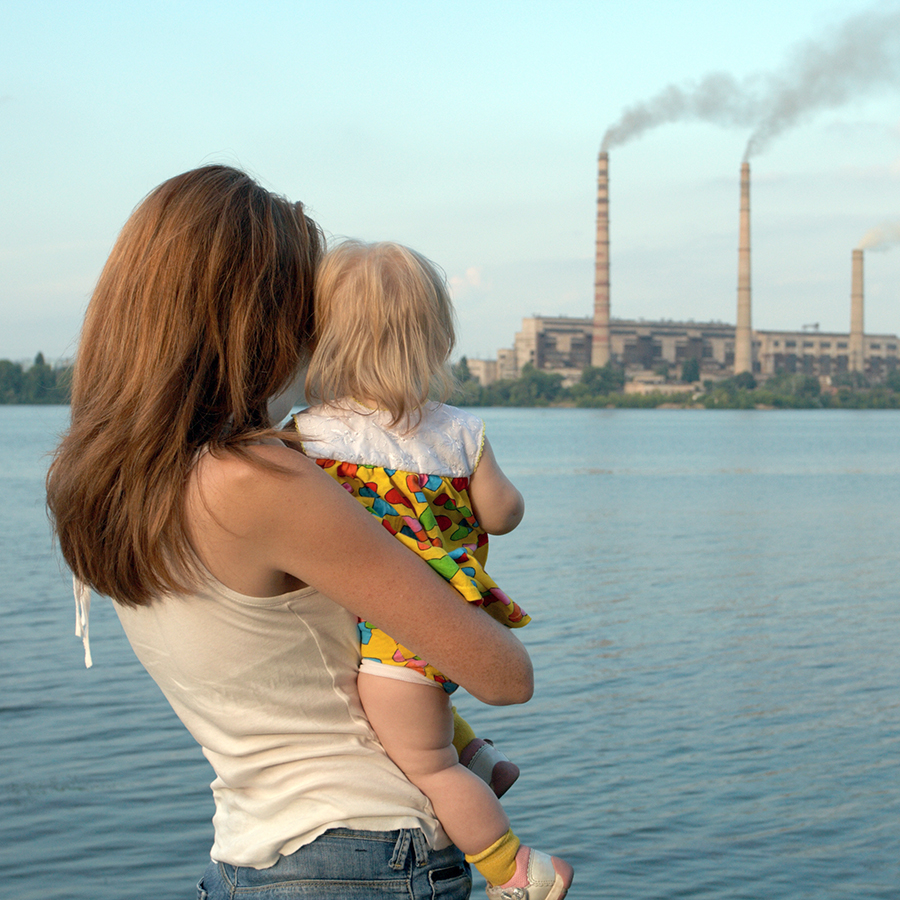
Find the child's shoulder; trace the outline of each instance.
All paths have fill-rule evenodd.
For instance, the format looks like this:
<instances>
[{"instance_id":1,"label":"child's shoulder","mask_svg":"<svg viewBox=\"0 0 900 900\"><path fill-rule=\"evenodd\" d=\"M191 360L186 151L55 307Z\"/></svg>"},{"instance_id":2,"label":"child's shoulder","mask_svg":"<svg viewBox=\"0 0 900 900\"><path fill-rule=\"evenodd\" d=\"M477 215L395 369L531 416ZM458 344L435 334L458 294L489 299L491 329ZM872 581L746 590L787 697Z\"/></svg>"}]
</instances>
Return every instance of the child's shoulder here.
<instances>
[{"instance_id":1,"label":"child's shoulder","mask_svg":"<svg viewBox=\"0 0 900 900\"><path fill-rule=\"evenodd\" d=\"M317 405L301 410L293 416L294 425L302 440L301 444L305 452L316 443L335 443L339 445L355 444L366 439L370 435L381 430L380 417L364 410L342 406Z\"/></svg>"},{"instance_id":2,"label":"child's shoulder","mask_svg":"<svg viewBox=\"0 0 900 900\"><path fill-rule=\"evenodd\" d=\"M339 459L365 465L376 465L394 469L452 477L468 476L475 470L484 442L484 423L479 417L460 409L442 404L430 403L420 411L422 416L413 419L413 427L403 424L396 426L389 425L390 415L381 411L326 407L312 407L295 415L294 420L304 453L315 458Z\"/></svg>"},{"instance_id":3,"label":"child's shoulder","mask_svg":"<svg viewBox=\"0 0 900 900\"><path fill-rule=\"evenodd\" d=\"M453 447L455 453L468 470L467 475L475 471L483 449L485 433L485 423L480 417L469 412L446 404L431 404L425 409L417 431L423 439L432 441L435 446Z\"/></svg>"},{"instance_id":4,"label":"child's shoulder","mask_svg":"<svg viewBox=\"0 0 900 900\"><path fill-rule=\"evenodd\" d=\"M481 440L484 429L484 421L478 416L465 410L445 404L436 403L428 406L423 411L420 427L440 428L447 429L448 434L455 434L464 431L477 437Z\"/></svg>"},{"instance_id":5,"label":"child's shoulder","mask_svg":"<svg viewBox=\"0 0 900 900\"><path fill-rule=\"evenodd\" d=\"M464 432L473 436L479 441L483 439L484 422L478 415L445 403L430 403L410 416L411 429L407 423L391 424L390 414L382 410L370 409L357 404L327 405L318 405L306 408L294 415L295 426L302 432L313 431L319 434L335 429L350 429L354 431L384 431L405 435L417 433L421 436L430 432L437 432L449 438L454 438Z\"/></svg>"}]
</instances>

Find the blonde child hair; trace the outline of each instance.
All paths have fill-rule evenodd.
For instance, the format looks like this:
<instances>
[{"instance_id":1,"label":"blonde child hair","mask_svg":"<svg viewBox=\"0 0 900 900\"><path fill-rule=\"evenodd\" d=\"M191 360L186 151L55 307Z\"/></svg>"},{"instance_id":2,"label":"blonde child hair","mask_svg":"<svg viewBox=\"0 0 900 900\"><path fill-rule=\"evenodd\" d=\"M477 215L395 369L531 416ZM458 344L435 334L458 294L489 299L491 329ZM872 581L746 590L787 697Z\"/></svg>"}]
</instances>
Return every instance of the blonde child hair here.
<instances>
[{"instance_id":1,"label":"blonde child hair","mask_svg":"<svg viewBox=\"0 0 900 900\"><path fill-rule=\"evenodd\" d=\"M414 426L417 412L431 399L447 400L455 384L448 366L449 355L455 343L454 313L444 273L434 264L414 250L393 242L366 243L348 239L326 254L316 274L314 350L305 383L308 400L331 405L343 399L352 399L390 412L393 426L408 418Z\"/></svg>"}]
</instances>

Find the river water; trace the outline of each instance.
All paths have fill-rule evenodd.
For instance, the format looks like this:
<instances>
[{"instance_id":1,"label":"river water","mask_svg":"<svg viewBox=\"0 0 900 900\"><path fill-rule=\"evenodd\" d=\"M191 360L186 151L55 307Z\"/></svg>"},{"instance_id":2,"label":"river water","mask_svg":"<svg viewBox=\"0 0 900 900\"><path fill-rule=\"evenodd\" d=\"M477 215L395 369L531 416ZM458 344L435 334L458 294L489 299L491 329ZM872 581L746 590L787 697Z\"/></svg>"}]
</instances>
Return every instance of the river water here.
<instances>
[{"instance_id":1,"label":"river water","mask_svg":"<svg viewBox=\"0 0 900 900\"><path fill-rule=\"evenodd\" d=\"M525 708L489 709L464 696L458 704L470 720L520 764L523 776L503 801L522 840L569 859L577 870L571 900L693 898L768 900L900 897L900 566L900 413L887 411L542 410L482 409L498 459L526 496L527 517L516 533L493 540L489 571L534 617L521 635L536 662L537 696ZM123 900L130 897L191 898L211 842L211 769L132 655L109 603L97 599L90 619L95 668L84 670L67 575L52 548L42 495L46 459L68 411L57 407L0 407L0 872L0 897L18 900Z\"/></svg>"}]
</instances>

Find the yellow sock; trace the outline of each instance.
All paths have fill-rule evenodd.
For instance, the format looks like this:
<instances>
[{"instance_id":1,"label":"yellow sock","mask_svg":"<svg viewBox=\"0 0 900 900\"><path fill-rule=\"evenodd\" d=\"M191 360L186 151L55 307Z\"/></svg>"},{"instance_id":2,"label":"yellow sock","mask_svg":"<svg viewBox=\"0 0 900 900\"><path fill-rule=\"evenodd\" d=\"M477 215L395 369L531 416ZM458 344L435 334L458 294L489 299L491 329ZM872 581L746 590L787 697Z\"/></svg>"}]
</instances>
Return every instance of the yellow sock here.
<instances>
[{"instance_id":1,"label":"yellow sock","mask_svg":"<svg viewBox=\"0 0 900 900\"><path fill-rule=\"evenodd\" d=\"M454 723L454 734L452 742L457 754L461 755L466 746L472 741L476 739L476 734L467 721L460 716L454 706L452 708Z\"/></svg>"},{"instance_id":2,"label":"yellow sock","mask_svg":"<svg viewBox=\"0 0 900 900\"><path fill-rule=\"evenodd\" d=\"M490 885L498 885L506 883L514 876L516 869L516 855L520 846L520 841L510 829L505 835L485 850L475 855L466 855L466 860L475 867Z\"/></svg>"}]
</instances>

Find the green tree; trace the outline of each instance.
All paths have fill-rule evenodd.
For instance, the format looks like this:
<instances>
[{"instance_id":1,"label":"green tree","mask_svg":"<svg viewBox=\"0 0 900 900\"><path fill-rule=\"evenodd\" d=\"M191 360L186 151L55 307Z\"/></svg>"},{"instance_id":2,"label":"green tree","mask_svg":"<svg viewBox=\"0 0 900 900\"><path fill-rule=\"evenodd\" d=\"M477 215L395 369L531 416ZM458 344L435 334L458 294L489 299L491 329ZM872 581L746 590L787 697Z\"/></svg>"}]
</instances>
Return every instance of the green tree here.
<instances>
[{"instance_id":1,"label":"green tree","mask_svg":"<svg viewBox=\"0 0 900 900\"><path fill-rule=\"evenodd\" d=\"M681 381L685 383L693 383L699 381L700 375L700 361L695 357L691 357L683 361L681 372Z\"/></svg>"},{"instance_id":2,"label":"green tree","mask_svg":"<svg viewBox=\"0 0 900 900\"><path fill-rule=\"evenodd\" d=\"M494 382L484 387L482 391L482 405L487 406L505 406L516 405L511 402L511 396L512 388L516 381L507 379L503 379Z\"/></svg>"},{"instance_id":3,"label":"green tree","mask_svg":"<svg viewBox=\"0 0 900 900\"><path fill-rule=\"evenodd\" d=\"M36 356L33 365L25 372L21 402L39 404L54 402L56 393L55 388L56 379L53 370L45 361L43 354L39 352Z\"/></svg>"},{"instance_id":4,"label":"green tree","mask_svg":"<svg viewBox=\"0 0 900 900\"><path fill-rule=\"evenodd\" d=\"M529 363L523 367L520 377L512 384L509 397L511 405L524 407L535 406L546 406L560 398L563 391L562 382L564 376L554 373L548 373L535 369L533 365Z\"/></svg>"},{"instance_id":5,"label":"green tree","mask_svg":"<svg viewBox=\"0 0 900 900\"><path fill-rule=\"evenodd\" d=\"M485 405L484 398L484 389L480 383L475 379L470 379L463 382L458 382L450 398L450 402L456 406L480 406Z\"/></svg>"},{"instance_id":6,"label":"green tree","mask_svg":"<svg viewBox=\"0 0 900 900\"><path fill-rule=\"evenodd\" d=\"M468 367L466 356L462 356L457 363L453 364L451 368L453 376L458 383L462 384L470 380L474 380Z\"/></svg>"},{"instance_id":7,"label":"green tree","mask_svg":"<svg viewBox=\"0 0 900 900\"><path fill-rule=\"evenodd\" d=\"M11 404L21 402L24 385L24 373L21 365L7 360L0 360L0 404Z\"/></svg>"},{"instance_id":8,"label":"green tree","mask_svg":"<svg viewBox=\"0 0 900 900\"><path fill-rule=\"evenodd\" d=\"M829 405L829 400L822 398L820 383L816 377L799 373L780 372L748 394L757 405L781 408L819 408Z\"/></svg>"},{"instance_id":9,"label":"green tree","mask_svg":"<svg viewBox=\"0 0 900 900\"><path fill-rule=\"evenodd\" d=\"M582 372L580 384L585 385L590 394L597 395L605 395L610 393L622 391L625 383L625 375L624 370L608 362L604 367L586 367Z\"/></svg>"},{"instance_id":10,"label":"green tree","mask_svg":"<svg viewBox=\"0 0 900 900\"><path fill-rule=\"evenodd\" d=\"M663 361L654 366L653 371L655 375L662 377L665 382L668 382L670 374L670 366L668 362Z\"/></svg>"},{"instance_id":11,"label":"green tree","mask_svg":"<svg viewBox=\"0 0 900 900\"><path fill-rule=\"evenodd\" d=\"M32 366L24 370L22 365L8 360L0 360L0 404L66 404L70 402L71 366L55 369L48 365L42 353L38 353Z\"/></svg>"},{"instance_id":12,"label":"green tree","mask_svg":"<svg viewBox=\"0 0 900 900\"><path fill-rule=\"evenodd\" d=\"M755 395L756 381L752 374L748 372L743 372L717 382L705 381L706 392L702 399L702 403L708 408L737 409L744 409L753 408L756 403L766 403Z\"/></svg>"},{"instance_id":13,"label":"green tree","mask_svg":"<svg viewBox=\"0 0 900 900\"><path fill-rule=\"evenodd\" d=\"M857 372L842 372L832 376L832 384L837 387L846 387L852 390L859 390L871 387L869 379L863 373Z\"/></svg>"}]
</instances>

